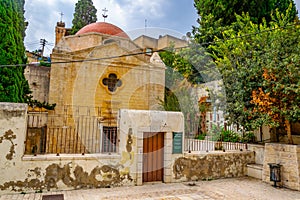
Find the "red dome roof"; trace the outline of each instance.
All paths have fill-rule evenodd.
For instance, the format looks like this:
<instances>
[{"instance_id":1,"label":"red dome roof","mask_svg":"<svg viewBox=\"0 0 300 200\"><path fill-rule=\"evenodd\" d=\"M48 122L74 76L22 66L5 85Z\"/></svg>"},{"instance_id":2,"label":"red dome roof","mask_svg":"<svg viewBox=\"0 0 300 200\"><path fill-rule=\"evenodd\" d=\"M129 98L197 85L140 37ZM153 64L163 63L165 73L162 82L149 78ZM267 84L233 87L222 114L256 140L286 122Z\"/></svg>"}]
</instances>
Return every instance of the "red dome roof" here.
<instances>
[{"instance_id":1,"label":"red dome roof","mask_svg":"<svg viewBox=\"0 0 300 200\"><path fill-rule=\"evenodd\" d=\"M76 35L80 35L81 34L94 32L111 35L122 37L130 39L129 37L123 30L116 26L112 24L104 22L97 22L95 23L94 23L87 25L79 30L76 34Z\"/></svg>"}]
</instances>

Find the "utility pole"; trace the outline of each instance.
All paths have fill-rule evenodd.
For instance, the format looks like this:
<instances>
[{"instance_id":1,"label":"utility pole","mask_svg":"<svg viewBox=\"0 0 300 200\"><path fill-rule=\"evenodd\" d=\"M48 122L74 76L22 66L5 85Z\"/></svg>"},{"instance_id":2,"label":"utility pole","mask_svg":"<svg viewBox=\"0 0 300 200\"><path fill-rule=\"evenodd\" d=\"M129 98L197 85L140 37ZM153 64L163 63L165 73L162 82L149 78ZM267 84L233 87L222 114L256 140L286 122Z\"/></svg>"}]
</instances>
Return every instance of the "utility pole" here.
<instances>
[{"instance_id":1,"label":"utility pole","mask_svg":"<svg viewBox=\"0 0 300 200\"><path fill-rule=\"evenodd\" d=\"M40 39L40 43L42 46L41 54L41 58L43 58L44 49L47 42L45 39Z\"/></svg>"}]
</instances>

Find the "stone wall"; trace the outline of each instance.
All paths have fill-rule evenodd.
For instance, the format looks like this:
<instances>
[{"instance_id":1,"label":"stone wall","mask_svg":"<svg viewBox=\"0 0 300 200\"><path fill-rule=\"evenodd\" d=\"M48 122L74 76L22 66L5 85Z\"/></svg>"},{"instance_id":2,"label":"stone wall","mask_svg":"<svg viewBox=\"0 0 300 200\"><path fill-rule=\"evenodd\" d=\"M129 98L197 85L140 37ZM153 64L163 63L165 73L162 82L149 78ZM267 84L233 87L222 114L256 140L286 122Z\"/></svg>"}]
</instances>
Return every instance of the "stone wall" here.
<instances>
[{"instance_id":1,"label":"stone wall","mask_svg":"<svg viewBox=\"0 0 300 200\"><path fill-rule=\"evenodd\" d=\"M175 48L186 47L187 45L187 41L174 37L170 35L166 35L158 39L158 49L164 49L170 47L173 43L174 47Z\"/></svg>"},{"instance_id":2,"label":"stone wall","mask_svg":"<svg viewBox=\"0 0 300 200\"><path fill-rule=\"evenodd\" d=\"M78 107L101 108L101 115L99 116L96 109L91 110L92 116L97 116L102 117L102 121L103 125L116 125L117 113L119 109L134 109L145 110L156 109L159 105L159 99L163 99L164 95L165 75L165 67L159 58L159 62L150 62L148 57L146 60L142 55L123 57L119 57L119 55L126 55L136 51L137 47L133 42L127 39L115 37L107 38L116 40L116 42L102 44L106 36L99 34L90 34L79 36L69 36L62 39L60 43L56 46L52 54L52 62L68 62L73 60L96 59L92 62L85 62L69 63L52 65L51 68L49 103L56 103L55 113L64 113L64 106L69 105L74 110ZM113 59L100 59L113 56L117 57ZM74 111L73 115L77 115Z\"/></svg>"},{"instance_id":3,"label":"stone wall","mask_svg":"<svg viewBox=\"0 0 300 200\"><path fill-rule=\"evenodd\" d=\"M267 126L263 125L262 127L254 131L254 133L255 137L258 142L269 142L274 140L275 141L274 137L272 136L270 132L270 128ZM274 138L271 138L272 137Z\"/></svg>"},{"instance_id":4,"label":"stone wall","mask_svg":"<svg viewBox=\"0 0 300 200\"><path fill-rule=\"evenodd\" d=\"M241 177L247 175L247 164L254 163L254 152L250 151L244 152L221 152L201 154L185 154L184 156L176 158L173 165L173 182L189 181L208 180L222 178Z\"/></svg>"},{"instance_id":5,"label":"stone wall","mask_svg":"<svg viewBox=\"0 0 300 200\"><path fill-rule=\"evenodd\" d=\"M58 156L54 154L39 155L35 156L28 155L24 155L24 141L26 140L27 110L27 104L0 103L0 151L3 152L0 158L0 189L0 194L16 192L34 192L46 190L54 190L88 188L107 187L125 185L134 185L136 181L132 171L135 165L130 160L118 153L114 154L62 154ZM119 142L120 152L125 148L127 140Z\"/></svg>"},{"instance_id":6,"label":"stone wall","mask_svg":"<svg viewBox=\"0 0 300 200\"><path fill-rule=\"evenodd\" d=\"M0 102L0 153L1 151L0 162L1 168L0 173L0 177L11 176L11 173L9 173L5 170L3 170L2 166L5 166L5 169L11 169L15 164L15 160L20 160L21 158L20 152L22 152L24 148L24 144L26 132L27 112L27 104L23 104L5 103Z\"/></svg>"},{"instance_id":7,"label":"stone wall","mask_svg":"<svg viewBox=\"0 0 300 200\"><path fill-rule=\"evenodd\" d=\"M299 145L300 143L300 135L292 135L293 141L293 143ZM280 142L283 143L288 144L288 139L287 135L284 136L279 139L281 139Z\"/></svg>"},{"instance_id":8,"label":"stone wall","mask_svg":"<svg viewBox=\"0 0 300 200\"><path fill-rule=\"evenodd\" d=\"M123 155L133 159L132 160L136 165L135 171L137 179L137 185L142 185L143 183L142 177L143 171L143 132L164 133L163 165L164 168L163 177L164 182L168 183L172 182L172 163L174 158L172 152L172 132L182 132L184 137L184 118L182 113L178 112L154 111L128 110L125 109L120 111L120 124L120 141L124 140L131 128L133 134L131 138L135 138L134 142L135 146L132 148L131 152L125 151L122 152L122 156ZM178 156L182 156L184 154L175 154ZM182 143L182 150L183 148L184 140Z\"/></svg>"},{"instance_id":9,"label":"stone wall","mask_svg":"<svg viewBox=\"0 0 300 200\"><path fill-rule=\"evenodd\" d=\"M277 144L273 143L267 143L265 146L265 150L263 170L263 175L262 179L266 182L272 183L274 182L270 182L270 171L268 163L273 163L280 164L282 165L281 170L281 181L278 185L292 189L296 190L300 190L300 172L299 174L300 166L300 146L298 145Z\"/></svg>"},{"instance_id":10,"label":"stone wall","mask_svg":"<svg viewBox=\"0 0 300 200\"><path fill-rule=\"evenodd\" d=\"M50 67L39 66L33 65L29 65L25 68L24 75L28 83L32 92L33 99L42 102L48 102L49 100L49 94L50 74Z\"/></svg>"},{"instance_id":11,"label":"stone wall","mask_svg":"<svg viewBox=\"0 0 300 200\"><path fill-rule=\"evenodd\" d=\"M27 108L27 104L20 104L0 103L0 151L3 152L0 160L0 194L18 192L39 192L49 190L61 190L87 188L112 187L117 186L143 184L142 180L143 142L143 132L165 132L164 165L164 182L171 182L172 171L171 167L172 159L172 131L178 131L183 132L184 126L182 113L172 112L125 110L121 110L119 115L119 132L118 149L117 153L79 154L62 154L28 155L24 155L24 141L26 140Z\"/></svg>"},{"instance_id":12,"label":"stone wall","mask_svg":"<svg viewBox=\"0 0 300 200\"><path fill-rule=\"evenodd\" d=\"M264 163L265 145L264 147L264 145L254 144L248 144L247 147L248 145L248 150L253 151L255 155L255 164L263 165Z\"/></svg>"},{"instance_id":13,"label":"stone wall","mask_svg":"<svg viewBox=\"0 0 300 200\"><path fill-rule=\"evenodd\" d=\"M164 137L163 160L163 181L167 183L191 180L196 180L244 176L246 173L246 164L254 162L254 153L250 151L244 152L226 152L212 153L200 155L179 153L173 154L172 150L173 146L173 141L172 132L179 132L183 133L182 150L184 142L184 118L182 113L176 112L132 110L120 110L118 116L119 132L117 153L79 154L49 154L33 156L24 154L27 124L27 104L21 104L0 103L0 150L2 153L0 160L0 194L16 192L39 192L47 190L58 190L107 187L135 185L139 185L143 184L142 174L143 176L143 133L163 133Z\"/></svg>"}]
</instances>

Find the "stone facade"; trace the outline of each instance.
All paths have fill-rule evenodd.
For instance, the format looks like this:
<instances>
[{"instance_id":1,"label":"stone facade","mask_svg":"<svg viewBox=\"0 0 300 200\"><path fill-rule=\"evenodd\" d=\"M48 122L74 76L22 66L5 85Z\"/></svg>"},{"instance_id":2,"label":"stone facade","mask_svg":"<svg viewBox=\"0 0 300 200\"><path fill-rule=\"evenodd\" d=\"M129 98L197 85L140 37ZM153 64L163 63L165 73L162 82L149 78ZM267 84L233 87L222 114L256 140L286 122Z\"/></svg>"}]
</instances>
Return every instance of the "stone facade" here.
<instances>
[{"instance_id":1,"label":"stone facade","mask_svg":"<svg viewBox=\"0 0 300 200\"><path fill-rule=\"evenodd\" d=\"M171 182L172 172L172 131L176 131L184 133L183 113L158 111L124 110L120 111L118 120L120 125L119 132L118 151L114 153L83 154L62 154L58 155L54 154L36 155L24 155L24 143L26 134L27 116L27 104L10 104L0 103L0 141L0 149L3 154L0 160L0 166L2 170L0 172L0 193L21 192L36 192L46 190L56 190L107 187L127 185L139 185L143 183L141 166L143 159L143 139L142 132L160 132L164 133L165 140L164 153L164 182Z\"/></svg>"},{"instance_id":2,"label":"stone facade","mask_svg":"<svg viewBox=\"0 0 300 200\"><path fill-rule=\"evenodd\" d=\"M48 102L49 100L49 94L50 74L50 67L39 66L32 64L33 65L29 65L25 68L24 75L25 77L28 82L30 89L32 92L33 99L42 102Z\"/></svg>"},{"instance_id":3,"label":"stone facade","mask_svg":"<svg viewBox=\"0 0 300 200\"><path fill-rule=\"evenodd\" d=\"M141 185L143 182L142 178L143 168L143 132L162 132L164 136L164 141L163 156L164 160L163 161L164 173L163 181L167 183L172 182L172 161L173 157L172 150L172 140L173 142L172 133L175 132L182 132L184 135L184 118L182 113L176 112L150 111L130 110L120 110L120 137L127 137L128 130L132 128L133 137L136 141L134 142L135 146L130 153L135 156L128 156L129 152L123 152L122 154L132 158L136 164L136 175L137 185ZM176 154L181 156L184 154ZM183 140L182 145L185 144Z\"/></svg>"},{"instance_id":4,"label":"stone facade","mask_svg":"<svg viewBox=\"0 0 300 200\"><path fill-rule=\"evenodd\" d=\"M33 92L34 99L56 105L55 110L47 112L47 122L44 124L44 117L29 116L29 123L34 122L35 126L31 126L27 136L26 154L37 149L39 153L100 153L103 134L103 130L98 134L98 126L116 128L119 109L152 110L161 110L160 100L164 100L165 78L165 66L158 54L152 51L146 53L146 48L150 47L154 50L168 47L172 42L178 47L187 45L187 41L170 36L166 36L156 39L143 36L137 40L133 41L119 28L111 24L103 22L90 24L74 35L69 35L70 31L63 22L58 22L55 30L56 36L56 42L51 57L51 68L30 65L26 68L25 75ZM95 141L92 149L83 145L87 141ZM48 132L45 145L43 139L44 132ZM74 150L73 146L80 146ZM33 110L40 112L46 110ZM49 132L53 133L49 137Z\"/></svg>"},{"instance_id":5,"label":"stone facade","mask_svg":"<svg viewBox=\"0 0 300 200\"><path fill-rule=\"evenodd\" d=\"M0 151L2 152L0 160L2 166L4 164L9 168L14 167L14 160L20 160L23 153L23 148L23 144L25 140L25 136L27 121L27 104L22 104L4 103L0 102ZM6 173L10 176L11 174L4 170L1 170L2 173ZM18 152L22 152L20 156Z\"/></svg>"},{"instance_id":6,"label":"stone facade","mask_svg":"<svg viewBox=\"0 0 300 200\"><path fill-rule=\"evenodd\" d=\"M254 157L254 152L250 151L244 152L227 152L199 154L191 154L185 153L183 157L178 157L174 159L173 170L173 182L187 181L210 180L214 179L223 178L241 177L247 175L247 164L254 163L255 155Z\"/></svg>"},{"instance_id":7,"label":"stone facade","mask_svg":"<svg viewBox=\"0 0 300 200\"><path fill-rule=\"evenodd\" d=\"M263 169L263 175L262 180L266 182L272 183L274 183L270 181L270 169L268 163L273 163L282 165L281 170L281 181L278 185L292 189L296 190L300 190L300 154L300 149L299 145L293 145L281 144L269 143L265 145L265 151Z\"/></svg>"},{"instance_id":8,"label":"stone facade","mask_svg":"<svg viewBox=\"0 0 300 200\"><path fill-rule=\"evenodd\" d=\"M63 106L85 107L94 108L101 108L101 112L102 122L105 124L109 123L116 124L116 114L119 109L130 109L149 110L158 109L158 99L163 99L164 95L164 91L165 69L164 65L156 53L151 56L143 55L135 55L122 57L121 55L129 55L133 53L143 52L133 42L126 38L96 33L87 33L87 34L63 37L53 50L52 57L52 62L63 62L63 64L53 64L51 67L49 102L57 104L55 111L58 113L63 113ZM83 60L83 62L71 62L75 60ZM93 61L85 61L90 59L96 59ZM102 58L112 58L110 59L100 59ZM115 83L110 82L115 81Z\"/></svg>"},{"instance_id":9,"label":"stone facade","mask_svg":"<svg viewBox=\"0 0 300 200\"><path fill-rule=\"evenodd\" d=\"M174 48L180 48L185 47L188 45L188 41L177 38L170 35L165 35L158 38L159 39L154 38L144 35L141 36L133 40L135 44L136 44L142 48L146 53L150 53L151 51L155 51L169 48L172 44Z\"/></svg>"},{"instance_id":10,"label":"stone facade","mask_svg":"<svg viewBox=\"0 0 300 200\"><path fill-rule=\"evenodd\" d=\"M248 150L253 151L255 156L255 162L247 165L247 174L249 177L253 177L262 180L263 166L265 160L264 158L265 150L264 152L265 147L264 145L252 144L248 144Z\"/></svg>"},{"instance_id":11,"label":"stone facade","mask_svg":"<svg viewBox=\"0 0 300 200\"><path fill-rule=\"evenodd\" d=\"M278 129L280 130L276 130L276 128L270 128L269 126L263 125L261 128L254 131L255 136L257 141L260 142L266 143L267 142L274 142L274 143L278 142L287 144L288 142L288 140L285 129L282 127ZM299 136L300 130L300 126L298 121L297 123L293 123L292 122L291 127L293 142L295 144L300 144L300 134ZM275 132L277 131L278 133Z\"/></svg>"},{"instance_id":12,"label":"stone facade","mask_svg":"<svg viewBox=\"0 0 300 200\"><path fill-rule=\"evenodd\" d=\"M181 149L184 150L184 118L182 113L178 112L150 111L121 109L118 114L118 147L115 153L60 154L30 155L24 155L24 145L27 127L27 104L16 104L0 103L0 141L0 151L4 152L0 161L0 166L2 170L0 172L0 194L18 192L34 192L76 189L85 188L92 188L122 186L131 185L141 185L145 182L143 174L145 173L144 165L146 156L144 152L145 146L145 137L144 133L162 133L163 137L163 148L159 150L163 152L163 182L167 183L184 181L244 176L246 173L246 164L254 162L254 152L250 151L242 152L221 152L217 153L193 154L184 153L184 151L174 153L174 132L182 133L182 138Z\"/></svg>"}]
</instances>

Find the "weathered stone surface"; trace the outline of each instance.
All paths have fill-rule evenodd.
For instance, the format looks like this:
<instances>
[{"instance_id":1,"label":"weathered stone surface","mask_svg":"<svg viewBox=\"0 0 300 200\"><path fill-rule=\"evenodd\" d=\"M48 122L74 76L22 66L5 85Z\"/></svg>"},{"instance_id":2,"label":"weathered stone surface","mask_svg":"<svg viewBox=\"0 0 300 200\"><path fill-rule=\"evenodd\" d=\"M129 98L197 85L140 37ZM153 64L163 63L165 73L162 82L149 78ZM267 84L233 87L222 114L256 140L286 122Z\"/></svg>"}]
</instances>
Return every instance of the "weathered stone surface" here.
<instances>
[{"instance_id":1,"label":"weathered stone surface","mask_svg":"<svg viewBox=\"0 0 300 200\"><path fill-rule=\"evenodd\" d=\"M173 168L173 174L175 180L184 180L188 181L193 180L200 180L221 178L232 177L238 177L243 176L247 174L246 167L248 163L254 163L254 152L235 152L214 154L214 153L204 155L206 156L191 155L187 155L187 154L183 157L177 158L174 163Z\"/></svg>"},{"instance_id":2,"label":"weathered stone surface","mask_svg":"<svg viewBox=\"0 0 300 200\"><path fill-rule=\"evenodd\" d=\"M142 132L151 132L160 131L164 133L165 137L164 158L164 182L172 182L171 176L172 172L171 168L172 158L172 131L183 132L184 129L183 114L178 112L153 111L131 110L121 110L119 115L120 117L120 134L118 146L118 153L108 154L60 154L58 157L56 154L34 155L24 155L24 144L26 133L26 107L24 104L23 110L20 110L23 114L19 117L7 115L0 119L0 123L4 126L0 126L0 148L1 152L6 152L0 158L0 177L0 194L12 192L36 192L48 190L59 190L85 188L112 187L114 186L143 184L142 180L143 144ZM19 105L5 105L3 110L9 109L14 110L15 106L18 110Z\"/></svg>"},{"instance_id":3,"label":"weathered stone surface","mask_svg":"<svg viewBox=\"0 0 300 200\"><path fill-rule=\"evenodd\" d=\"M264 157L265 159L263 167L263 173L262 180L266 182L272 183L274 183L270 181L270 168L268 164L268 163L272 163L281 164L281 182L277 184L285 187L296 190L300 190L300 162L299 158L300 146L298 145L292 145L272 143L267 143L265 146L265 153Z\"/></svg>"}]
</instances>

